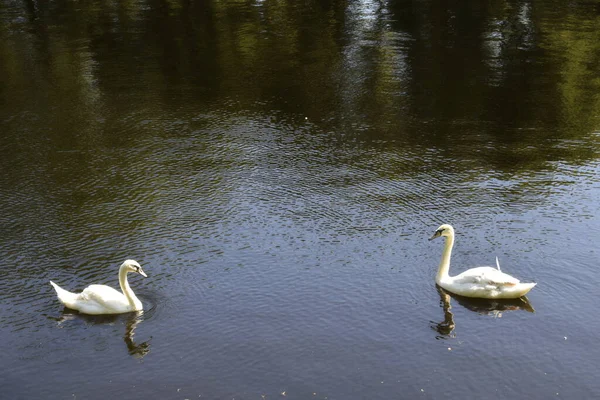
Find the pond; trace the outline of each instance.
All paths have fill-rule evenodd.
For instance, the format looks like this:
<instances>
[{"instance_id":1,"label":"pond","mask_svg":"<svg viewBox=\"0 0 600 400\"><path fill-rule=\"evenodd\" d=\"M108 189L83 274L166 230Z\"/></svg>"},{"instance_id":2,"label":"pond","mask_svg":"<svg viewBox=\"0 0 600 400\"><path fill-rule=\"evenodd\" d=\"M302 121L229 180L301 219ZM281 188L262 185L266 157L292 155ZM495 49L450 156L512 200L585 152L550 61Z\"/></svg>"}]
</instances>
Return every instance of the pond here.
<instances>
[{"instance_id":1,"label":"pond","mask_svg":"<svg viewBox=\"0 0 600 400\"><path fill-rule=\"evenodd\" d=\"M527 1L454 2L406 1L220 1L146 0L92 2L13 0L0 5L0 288L1 392L10 399L194 399L307 399L474 398L505 399L592 398L600 396L596 274L600 255L600 7L591 2ZM499 260L503 271L538 285L523 299L503 302L475 301L454 296L436 287L434 280L444 243L427 240L442 223L451 223L457 232L451 274ZM129 283L144 305L144 312L112 316L85 316L62 307L48 281L77 292L94 282L118 287L118 266L128 258L138 260L149 277L129 275Z\"/></svg>"}]
</instances>

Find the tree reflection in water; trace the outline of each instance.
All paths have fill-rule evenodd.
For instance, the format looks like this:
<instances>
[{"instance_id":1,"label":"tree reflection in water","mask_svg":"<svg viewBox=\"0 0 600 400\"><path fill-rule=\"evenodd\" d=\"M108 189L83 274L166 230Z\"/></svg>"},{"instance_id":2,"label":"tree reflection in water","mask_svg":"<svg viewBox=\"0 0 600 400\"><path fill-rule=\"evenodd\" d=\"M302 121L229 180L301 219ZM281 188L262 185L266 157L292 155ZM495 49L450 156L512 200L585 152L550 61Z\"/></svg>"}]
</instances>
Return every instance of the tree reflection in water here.
<instances>
[{"instance_id":1,"label":"tree reflection in water","mask_svg":"<svg viewBox=\"0 0 600 400\"><path fill-rule=\"evenodd\" d=\"M522 310L533 313L535 311L526 296L516 299L500 300L469 298L453 294L436 285L440 298L440 302L444 312L444 321L437 323L432 321L432 328L440 334L437 339L453 338L456 337L454 330L456 326L454 319L454 315L452 312L451 299L456 300L459 304L467 309L480 314L489 315L496 317L501 317L503 312Z\"/></svg>"}]
</instances>

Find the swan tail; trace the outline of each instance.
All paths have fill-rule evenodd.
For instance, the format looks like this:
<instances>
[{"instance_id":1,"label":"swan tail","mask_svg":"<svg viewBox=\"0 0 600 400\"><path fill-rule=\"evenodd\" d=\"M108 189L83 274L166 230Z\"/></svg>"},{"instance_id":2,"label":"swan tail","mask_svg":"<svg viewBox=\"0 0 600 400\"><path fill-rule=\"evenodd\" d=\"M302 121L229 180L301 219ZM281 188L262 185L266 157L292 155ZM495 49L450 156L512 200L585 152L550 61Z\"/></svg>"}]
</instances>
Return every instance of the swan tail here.
<instances>
[{"instance_id":1,"label":"swan tail","mask_svg":"<svg viewBox=\"0 0 600 400\"><path fill-rule=\"evenodd\" d=\"M518 283L516 284L504 285L492 296L487 298L504 299L516 299L524 296L532 289L536 286L536 283Z\"/></svg>"},{"instance_id":2,"label":"swan tail","mask_svg":"<svg viewBox=\"0 0 600 400\"><path fill-rule=\"evenodd\" d=\"M536 283L522 283L521 285L529 291L530 290L538 284Z\"/></svg>"},{"instance_id":3,"label":"swan tail","mask_svg":"<svg viewBox=\"0 0 600 400\"><path fill-rule=\"evenodd\" d=\"M50 283L54 288L57 294L57 296L60 302L67 307L71 308L75 308L73 306L75 302L78 297L78 295L76 294L63 289L52 281L50 281Z\"/></svg>"},{"instance_id":4,"label":"swan tail","mask_svg":"<svg viewBox=\"0 0 600 400\"><path fill-rule=\"evenodd\" d=\"M532 289L538 284L536 283L519 283L517 286L520 296L524 296Z\"/></svg>"},{"instance_id":5,"label":"swan tail","mask_svg":"<svg viewBox=\"0 0 600 400\"><path fill-rule=\"evenodd\" d=\"M501 269L499 263L498 257L496 255L496 264L498 271L502 272L501 271Z\"/></svg>"}]
</instances>

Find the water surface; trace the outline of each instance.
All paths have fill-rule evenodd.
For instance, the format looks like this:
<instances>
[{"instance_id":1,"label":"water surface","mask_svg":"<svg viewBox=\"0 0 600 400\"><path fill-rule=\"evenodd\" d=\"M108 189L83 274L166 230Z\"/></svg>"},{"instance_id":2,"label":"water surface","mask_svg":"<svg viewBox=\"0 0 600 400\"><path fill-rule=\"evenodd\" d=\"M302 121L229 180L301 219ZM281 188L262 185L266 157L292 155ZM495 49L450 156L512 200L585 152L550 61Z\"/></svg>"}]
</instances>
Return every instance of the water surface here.
<instances>
[{"instance_id":1,"label":"water surface","mask_svg":"<svg viewBox=\"0 0 600 400\"><path fill-rule=\"evenodd\" d=\"M1 392L13 399L198 398L230 399L469 398L590 398L600 396L596 276L600 233L600 72L598 68L600 17L597 4L530 1L446 4L401 1L323 2L233 1L229 2L139 1L100 3L13 1L0 6L0 255ZM450 296L433 283L443 243L426 241L441 223L452 223L458 233L451 272L500 260L504 271L538 284L525 302L478 302ZM130 276L130 283L145 305L144 313L109 317L87 317L61 309L48 280L77 291L94 282L117 286L117 268L126 257L138 260L150 277Z\"/></svg>"}]
</instances>

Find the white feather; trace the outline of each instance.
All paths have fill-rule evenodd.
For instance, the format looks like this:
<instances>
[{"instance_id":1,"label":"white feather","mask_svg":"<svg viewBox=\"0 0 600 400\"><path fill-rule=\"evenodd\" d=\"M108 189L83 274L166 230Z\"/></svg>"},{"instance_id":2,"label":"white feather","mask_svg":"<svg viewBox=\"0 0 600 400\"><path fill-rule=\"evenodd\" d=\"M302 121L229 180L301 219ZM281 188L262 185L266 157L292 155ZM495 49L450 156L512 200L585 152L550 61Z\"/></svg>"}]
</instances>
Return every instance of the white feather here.
<instances>
[{"instance_id":1,"label":"white feather","mask_svg":"<svg viewBox=\"0 0 600 400\"><path fill-rule=\"evenodd\" d=\"M146 277L146 275L139 264L133 260L126 260L121 266L119 270L119 281L122 293L106 285L91 285L86 288L80 293L73 293L63 289L52 281L49 282L54 288L57 294L59 301L65 306L85 314L117 314L142 310L143 306L141 302L130 288L127 278L128 272L134 272Z\"/></svg>"},{"instance_id":2,"label":"white feather","mask_svg":"<svg viewBox=\"0 0 600 400\"><path fill-rule=\"evenodd\" d=\"M489 267L481 267L473 268L453 277L449 275L451 253L454 242L454 228L450 225L444 224L437 229L432 239L441 236L445 237L446 241L440 264L436 278L436 283L443 288L453 293L467 297L495 299L504 299L519 298L529 292L537 283L522 283L516 278L501 271L498 259L496 256L496 264L497 268Z\"/></svg>"}]
</instances>

